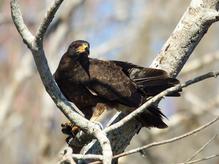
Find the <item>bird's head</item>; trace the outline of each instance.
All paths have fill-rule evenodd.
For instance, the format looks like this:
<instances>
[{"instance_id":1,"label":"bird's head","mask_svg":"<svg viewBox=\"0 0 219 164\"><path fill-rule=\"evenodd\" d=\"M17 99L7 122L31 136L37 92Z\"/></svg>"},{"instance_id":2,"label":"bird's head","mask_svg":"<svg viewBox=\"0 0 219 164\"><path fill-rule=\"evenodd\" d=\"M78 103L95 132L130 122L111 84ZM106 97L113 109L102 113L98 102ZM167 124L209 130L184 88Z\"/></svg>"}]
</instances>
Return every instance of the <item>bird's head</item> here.
<instances>
[{"instance_id":1,"label":"bird's head","mask_svg":"<svg viewBox=\"0 0 219 164\"><path fill-rule=\"evenodd\" d=\"M88 56L89 54L90 45L89 44L87 41L79 40L75 40L77 41L74 41L69 45L68 50L69 51L67 51L69 55L77 57L76 56L78 57L83 55L84 56Z\"/></svg>"}]
</instances>

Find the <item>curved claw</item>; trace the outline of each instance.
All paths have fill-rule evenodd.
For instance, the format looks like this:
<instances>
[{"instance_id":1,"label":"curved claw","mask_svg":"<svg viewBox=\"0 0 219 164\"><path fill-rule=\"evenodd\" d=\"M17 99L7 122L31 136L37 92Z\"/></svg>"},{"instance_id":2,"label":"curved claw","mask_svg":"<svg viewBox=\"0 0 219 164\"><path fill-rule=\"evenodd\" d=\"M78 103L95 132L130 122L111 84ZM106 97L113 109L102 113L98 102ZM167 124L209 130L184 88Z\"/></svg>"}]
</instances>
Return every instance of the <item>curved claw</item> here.
<instances>
[{"instance_id":1,"label":"curved claw","mask_svg":"<svg viewBox=\"0 0 219 164\"><path fill-rule=\"evenodd\" d=\"M77 126L69 122L61 124L62 130L62 132L70 137L75 137L80 130L81 129Z\"/></svg>"}]
</instances>

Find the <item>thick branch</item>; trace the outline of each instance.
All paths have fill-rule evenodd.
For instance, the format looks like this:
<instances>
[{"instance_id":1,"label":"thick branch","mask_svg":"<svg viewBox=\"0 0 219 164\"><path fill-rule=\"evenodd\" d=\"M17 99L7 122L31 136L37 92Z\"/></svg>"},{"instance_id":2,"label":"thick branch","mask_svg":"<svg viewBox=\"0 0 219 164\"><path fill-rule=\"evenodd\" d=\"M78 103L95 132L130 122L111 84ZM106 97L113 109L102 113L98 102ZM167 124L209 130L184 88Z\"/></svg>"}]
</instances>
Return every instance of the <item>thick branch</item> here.
<instances>
[{"instance_id":1,"label":"thick branch","mask_svg":"<svg viewBox=\"0 0 219 164\"><path fill-rule=\"evenodd\" d=\"M104 132L102 132L100 128L96 125L78 114L78 113L74 112L75 109L71 105L62 94L60 91L53 78L48 65L43 48L43 36L45 33L47 28L52 20L55 13L60 5L62 1L60 0L55 1L48 11L47 15L44 19L44 23L40 26L46 26L44 27L40 27L39 31L35 37L31 34L24 23L19 7L16 0L11 0L11 5L12 17L17 29L21 36L32 52L36 65L42 81L47 91L57 106L70 121L80 127L84 131L89 134L95 137L99 142L101 146L103 154L103 163L110 164L112 159L112 152L111 148L110 143ZM40 43L38 39L39 39L40 37Z\"/></svg>"},{"instance_id":2,"label":"thick branch","mask_svg":"<svg viewBox=\"0 0 219 164\"><path fill-rule=\"evenodd\" d=\"M190 4L180 21L171 35L164 45L160 53L155 59L152 64L151 67L159 68L163 69L167 71L171 77L176 77L181 70L184 65L199 42L208 30L212 23L218 21L219 17L218 8L217 8L219 1L217 0L201 1L203 0L192 0Z\"/></svg>"},{"instance_id":3,"label":"thick branch","mask_svg":"<svg viewBox=\"0 0 219 164\"><path fill-rule=\"evenodd\" d=\"M171 77L176 77L188 59L194 49L207 31L211 24L218 21L218 6L219 0L210 0L206 1L198 0L192 0L190 5L184 14L173 32L168 40L167 40L160 53L155 59L150 67L165 69ZM132 120L119 128L119 129L111 131L108 135L108 137L111 141L112 148L114 153L119 153L124 151L124 150L129 144L133 136L141 129L141 125L136 120ZM94 147L90 148L90 145L86 147L87 153L96 153L100 151L100 149L98 149L96 144L94 144ZM113 123L117 122L125 116L122 114L118 114L118 117L114 117L111 121Z\"/></svg>"},{"instance_id":4,"label":"thick branch","mask_svg":"<svg viewBox=\"0 0 219 164\"><path fill-rule=\"evenodd\" d=\"M103 131L108 132L114 130L122 126L129 121L134 118L141 113L148 107L162 99L163 97L174 92L181 90L181 89L186 87L192 84L199 82L208 78L215 77L217 77L219 74L219 72L211 72L197 77L182 84L179 84L173 87L167 89L155 96L146 102L141 106L134 111L118 122L114 124L109 127L108 127Z\"/></svg>"}]
</instances>

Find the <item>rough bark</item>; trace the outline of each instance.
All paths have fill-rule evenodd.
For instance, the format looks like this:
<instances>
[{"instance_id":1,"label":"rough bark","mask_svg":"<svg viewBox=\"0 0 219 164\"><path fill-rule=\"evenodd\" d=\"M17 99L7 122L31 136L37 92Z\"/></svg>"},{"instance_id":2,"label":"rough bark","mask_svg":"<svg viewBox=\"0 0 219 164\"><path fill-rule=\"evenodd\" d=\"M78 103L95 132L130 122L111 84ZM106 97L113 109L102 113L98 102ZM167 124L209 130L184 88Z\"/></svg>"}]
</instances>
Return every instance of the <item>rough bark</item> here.
<instances>
[{"instance_id":1,"label":"rough bark","mask_svg":"<svg viewBox=\"0 0 219 164\"><path fill-rule=\"evenodd\" d=\"M209 28L214 22L218 21L219 15L218 9L219 1L217 0L210 0L206 1L198 0L192 0L190 4L173 32L168 39L164 45L161 51L154 60L150 67L165 69L171 77L176 77L179 73L183 67L197 45ZM110 140L113 151L113 155L124 151L129 144L133 136L138 133L141 128L140 123L133 119L133 120L129 122L123 126L115 130L108 132L108 137ZM84 148L84 152L89 153L99 153L100 151L97 143L94 141ZM122 114L118 113L117 116L112 119L111 122L116 122L125 116Z\"/></svg>"}]
</instances>

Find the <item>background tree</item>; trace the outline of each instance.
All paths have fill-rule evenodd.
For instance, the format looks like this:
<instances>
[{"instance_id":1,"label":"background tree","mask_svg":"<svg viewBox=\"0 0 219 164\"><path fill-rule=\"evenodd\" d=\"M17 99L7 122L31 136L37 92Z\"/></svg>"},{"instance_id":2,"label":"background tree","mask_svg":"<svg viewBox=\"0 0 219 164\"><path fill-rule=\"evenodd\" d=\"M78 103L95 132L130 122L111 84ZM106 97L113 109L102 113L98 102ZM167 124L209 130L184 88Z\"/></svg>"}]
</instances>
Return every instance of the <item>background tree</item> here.
<instances>
[{"instance_id":1,"label":"background tree","mask_svg":"<svg viewBox=\"0 0 219 164\"><path fill-rule=\"evenodd\" d=\"M151 55L158 53L165 41L169 36L183 13L189 5L189 1L185 2L169 0L169 1L123 1L79 1L64 2L54 20L45 38L44 46L52 72L56 67L61 56L71 41L78 39L84 39L89 41L94 48L91 51L100 58L126 60L137 64L150 65L155 56ZM7 1L2 1L1 6L2 11L1 18L1 45L0 49L1 63L0 76L1 80L1 102L0 125L2 129L0 137L1 144L0 153L1 160L5 163L45 163L53 161L64 142L63 136L60 132L60 123L65 119L58 110L53 110L55 107L52 101L46 94L36 73L32 58L27 49L20 40L10 18L10 14ZM183 94L183 98L166 100L160 103L166 109L165 114L171 116L167 123L171 127L164 131L142 129L140 134L133 139L131 146L135 147L149 143L155 140L160 140L174 136L185 132L212 118L212 115L217 115L218 98L217 91L217 79L209 80L184 90ZM218 131L218 124L216 124L199 135L189 139L183 140L176 144L171 144L161 147L144 151L145 157L140 157L137 155L125 158L121 158L120 162L126 163L127 158L130 163L134 160L142 163L146 161L153 163L169 163L185 161ZM216 23L201 41L190 61L182 72L179 80L191 79L195 75L218 69L217 65L218 53L217 34L218 28ZM50 1L24 1L19 2L24 16L25 22L31 31L35 31L39 24ZM199 155L202 157L212 154L217 154L217 136ZM212 15L215 9L217 1L207 1L208 7L204 6L204 9L208 8L212 9ZM203 21L211 12L206 10L200 18L194 21L199 29L199 25L197 21ZM204 33L209 25L218 19L215 18L202 25ZM192 11L193 7L187 10L199 17L199 10ZM191 5L195 6L200 1L196 1ZM178 44L182 37L174 41ZM188 26L188 30L197 26ZM198 38L189 38L191 42ZM216 158L210 162L217 163ZM188 20L187 24L193 20ZM183 53L183 51L178 51L178 53ZM182 155L181 150L185 150ZM199 33L195 36L200 36Z\"/></svg>"}]
</instances>

